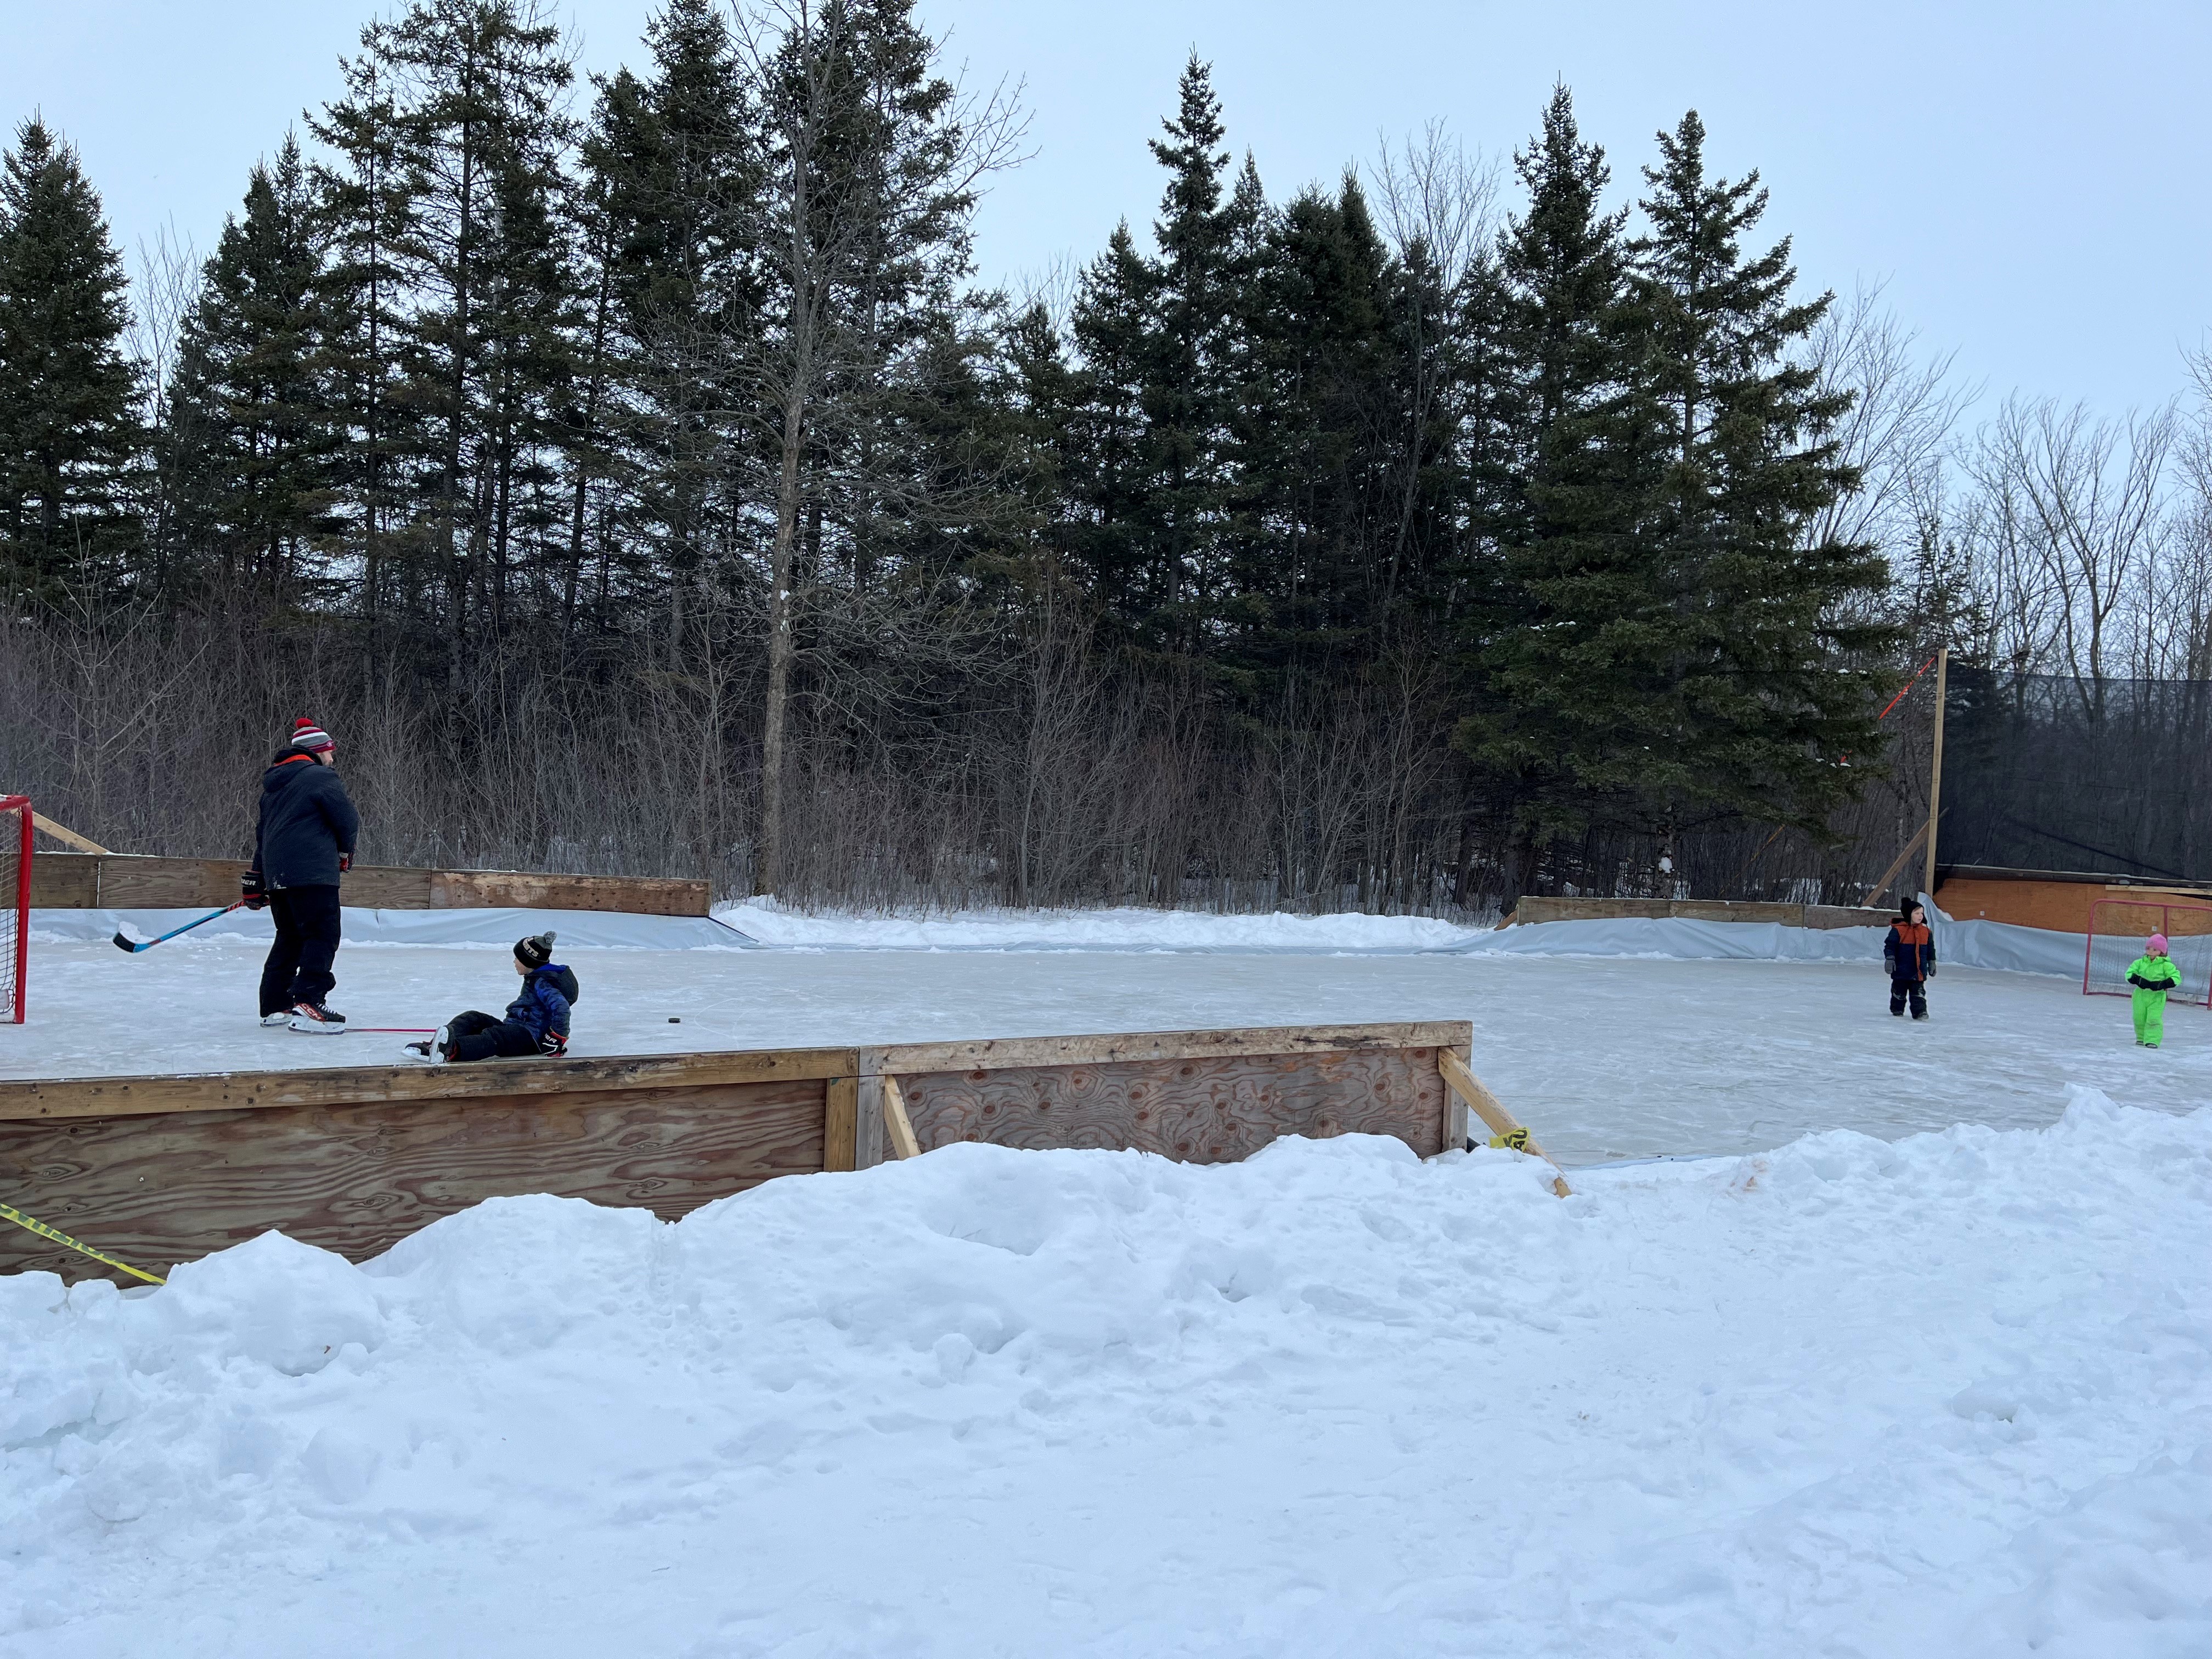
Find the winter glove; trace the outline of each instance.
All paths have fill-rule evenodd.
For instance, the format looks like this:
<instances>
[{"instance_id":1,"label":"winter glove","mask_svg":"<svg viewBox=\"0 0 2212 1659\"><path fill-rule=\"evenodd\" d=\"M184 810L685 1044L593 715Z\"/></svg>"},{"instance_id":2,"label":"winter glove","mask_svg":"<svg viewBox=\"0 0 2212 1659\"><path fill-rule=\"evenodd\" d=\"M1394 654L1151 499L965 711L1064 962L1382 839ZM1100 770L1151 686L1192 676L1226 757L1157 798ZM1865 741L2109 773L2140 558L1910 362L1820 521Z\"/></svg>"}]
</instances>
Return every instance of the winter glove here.
<instances>
[{"instance_id":1,"label":"winter glove","mask_svg":"<svg viewBox=\"0 0 2212 1659\"><path fill-rule=\"evenodd\" d=\"M567 1036L556 1032L549 1030L538 1041L540 1054L548 1057L562 1057L565 1055L567 1045Z\"/></svg>"},{"instance_id":2,"label":"winter glove","mask_svg":"<svg viewBox=\"0 0 2212 1659\"><path fill-rule=\"evenodd\" d=\"M240 880L241 901L246 908L252 910L258 910L267 906L268 901L264 876L259 872L249 869L242 873Z\"/></svg>"},{"instance_id":3,"label":"winter glove","mask_svg":"<svg viewBox=\"0 0 2212 1659\"><path fill-rule=\"evenodd\" d=\"M1931 958L1926 963L1924 969L1924 978L1932 980L1936 975L1936 963Z\"/></svg>"},{"instance_id":4,"label":"winter glove","mask_svg":"<svg viewBox=\"0 0 2212 1659\"><path fill-rule=\"evenodd\" d=\"M337 866L341 874L350 870L352 860L352 854L349 853L341 853L338 857Z\"/></svg>"}]
</instances>

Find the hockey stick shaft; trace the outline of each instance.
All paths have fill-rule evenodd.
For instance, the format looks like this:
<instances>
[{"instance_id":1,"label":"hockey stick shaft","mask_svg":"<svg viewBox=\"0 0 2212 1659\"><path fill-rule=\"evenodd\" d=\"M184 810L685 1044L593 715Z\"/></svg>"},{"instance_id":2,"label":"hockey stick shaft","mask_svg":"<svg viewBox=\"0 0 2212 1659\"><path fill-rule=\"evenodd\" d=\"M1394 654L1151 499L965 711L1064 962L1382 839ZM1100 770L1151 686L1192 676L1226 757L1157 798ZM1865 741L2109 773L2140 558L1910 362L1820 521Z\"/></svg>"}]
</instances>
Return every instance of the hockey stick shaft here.
<instances>
[{"instance_id":1,"label":"hockey stick shaft","mask_svg":"<svg viewBox=\"0 0 2212 1659\"><path fill-rule=\"evenodd\" d=\"M245 902L241 899L147 941L131 941L118 930L113 937L113 942L120 948L133 953L139 952L242 908Z\"/></svg>"}]
</instances>

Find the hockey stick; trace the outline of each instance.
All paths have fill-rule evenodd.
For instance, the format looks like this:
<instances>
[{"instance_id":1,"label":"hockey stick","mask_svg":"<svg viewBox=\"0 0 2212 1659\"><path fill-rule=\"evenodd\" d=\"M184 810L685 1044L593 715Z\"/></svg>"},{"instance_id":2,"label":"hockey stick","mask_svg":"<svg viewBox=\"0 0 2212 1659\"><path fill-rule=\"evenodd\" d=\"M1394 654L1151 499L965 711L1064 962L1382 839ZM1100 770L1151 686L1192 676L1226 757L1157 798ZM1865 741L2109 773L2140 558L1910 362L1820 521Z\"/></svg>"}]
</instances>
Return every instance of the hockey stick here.
<instances>
[{"instance_id":1,"label":"hockey stick","mask_svg":"<svg viewBox=\"0 0 2212 1659\"><path fill-rule=\"evenodd\" d=\"M244 906L242 899L149 940L132 941L119 928L112 937L112 942L119 948L132 953L141 952L153 946L230 913Z\"/></svg>"},{"instance_id":2,"label":"hockey stick","mask_svg":"<svg viewBox=\"0 0 2212 1659\"><path fill-rule=\"evenodd\" d=\"M439 1028L373 1027L348 1024L346 1028L347 1031L378 1034L434 1035Z\"/></svg>"}]
</instances>

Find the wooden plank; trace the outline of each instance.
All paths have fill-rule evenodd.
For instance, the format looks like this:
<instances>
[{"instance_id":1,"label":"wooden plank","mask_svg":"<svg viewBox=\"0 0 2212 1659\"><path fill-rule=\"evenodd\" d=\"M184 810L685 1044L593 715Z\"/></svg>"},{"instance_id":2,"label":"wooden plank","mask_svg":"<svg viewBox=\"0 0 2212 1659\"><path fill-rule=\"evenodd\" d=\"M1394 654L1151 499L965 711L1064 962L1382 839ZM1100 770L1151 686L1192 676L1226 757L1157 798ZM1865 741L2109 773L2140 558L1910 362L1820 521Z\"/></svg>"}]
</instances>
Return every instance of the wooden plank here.
<instances>
[{"instance_id":1,"label":"wooden plank","mask_svg":"<svg viewBox=\"0 0 2212 1659\"><path fill-rule=\"evenodd\" d=\"M672 1089L585 1091L558 1096L504 1096L354 1106L295 1105L273 1109L0 1125L0 1185L27 1212L132 1264L155 1273L271 1229L362 1261L419 1227L491 1197L537 1193L649 1209L666 1219L776 1176L823 1167L823 1085L819 1080L782 1079ZM16 1228L0 1242L0 1273L43 1267L76 1279L110 1271Z\"/></svg>"},{"instance_id":2,"label":"wooden plank","mask_svg":"<svg viewBox=\"0 0 2212 1659\"><path fill-rule=\"evenodd\" d=\"M856 1055L852 1049L796 1049L583 1058L500 1060L435 1067L411 1066L14 1081L0 1081L0 1121L278 1108L303 1105L342 1107L372 1103L544 1095L595 1089L655 1089L769 1080L817 1079L854 1073Z\"/></svg>"},{"instance_id":3,"label":"wooden plank","mask_svg":"<svg viewBox=\"0 0 2212 1659\"><path fill-rule=\"evenodd\" d=\"M82 853L106 855L110 850L33 811L31 815L34 829Z\"/></svg>"},{"instance_id":4,"label":"wooden plank","mask_svg":"<svg viewBox=\"0 0 2212 1659\"><path fill-rule=\"evenodd\" d=\"M885 1074L880 1079L883 1115L888 1139L895 1157L902 1161L919 1156L921 1150L905 1101L903 1089L895 1076Z\"/></svg>"},{"instance_id":5,"label":"wooden plank","mask_svg":"<svg viewBox=\"0 0 2212 1659\"><path fill-rule=\"evenodd\" d=\"M85 854L38 853L32 858L32 904L34 908L96 908L100 857Z\"/></svg>"},{"instance_id":6,"label":"wooden plank","mask_svg":"<svg viewBox=\"0 0 2212 1659\"><path fill-rule=\"evenodd\" d=\"M1196 1164L1237 1161L1285 1133L1323 1138L1352 1132L1396 1135L1424 1158L1441 1151L1444 1087L1431 1047L1365 1046L1302 1052L1243 1052L1023 1066L981 1066L957 1071L898 1075L917 1150L932 1150L961 1140L1020 1147L1136 1149ZM1446 1028L1464 1034L1467 1024L1451 1021Z\"/></svg>"},{"instance_id":7,"label":"wooden plank","mask_svg":"<svg viewBox=\"0 0 2212 1659\"><path fill-rule=\"evenodd\" d=\"M391 909L422 909L432 908L431 886L433 872L426 869L391 866L364 866L345 872L341 879L341 896L343 904L356 908Z\"/></svg>"},{"instance_id":8,"label":"wooden plank","mask_svg":"<svg viewBox=\"0 0 2212 1659\"><path fill-rule=\"evenodd\" d=\"M826 1079L823 1090L823 1170L848 1172L855 1168L858 1112L858 1077L848 1075Z\"/></svg>"},{"instance_id":9,"label":"wooden plank","mask_svg":"<svg viewBox=\"0 0 2212 1659\"><path fill-rule=\"evenodd\" d=\"M1933 818L1921 824L1892 862L1868 890L1868 896L1879 899L1887 892L1892 883L1929 835ZM1934 890L1932 884L1927 890L1932 897Z\"/></svg>"},{"instance_id":10,"label":"wooden plank","mask_svg":"<svg viewBox=\"0 0 2212 1659\"><path fill-rule=\"evenodd\" d=\"M960 1071L1096 1064L1137 1060L1167 1060L1245 1054L1297 1054L1462 1044L1472 1042L1471 1021L1431 1021L1218 1030L1116 1034L896 1044L877 1051L882 1069L902 1076Z\"/></svg>"},{"instance_id":11,"label":"wooden plank","mask_svg":"<svg viewBox=\"0 0 2212 1659\"><path fill-rule=\"evenodd\" d=\"M1524 1127L1474 1074L1461 1056L1449 1049L1438 1051L1437 1064L1442 1079L1465 1100L1497 1137L1526 1131ZM1559 1197L1571 1196L1571 1190L1555 1162L1531 1135L1524 1143L1527 1152L1552 1164L1555 1172L1553 1188Z\"/></svg>"},{"instance_id":12,"label":"wooden plank","mask_svg":"<svg viewBox=\"0 0 2212 1659\"><path fill-rule=\"evenodd\" d=\"M1894 913L1881 908L1808 905L1805 906L1805 926L1813 929L1829 930L1863 927L1886 927L1894 921Z\"/></svg>"},{"instance_id":13,"label":"wooden plank","mask_svg":"<svg viewBox=\"0 0 2212 1659\"><path fill-rule=\"evenodd\" d=\"M509 908L611 911L648 915L704 916L710 911L708 884L703 879L586 876L516 872L437 871L430 872L430 903L433 908Z\"/></svg>"},{"instance_id":14,"label":"wooden plank","mask_svg":"<svg viewBox=\"0 0 2212 1659\"><path fill-rule=\"evenodd\" d=\"M341 878L343 902L358 908L406 909L460 908L548 908L690 916L709 914L709 884L692 878L610 877L503 872L441 871L397 866L357 866ZM236 897L246 860L235 859L185 859L87 853L42 854L33 860L33 905L58 908L181 908L225 903Z\"/></svg>"},{"instance_id":15,"label":"wooden plank","mask_svg":"<svg viewBox=\"0 0 2212 1659\"><path fill-rule=\"evenodd\" d=\"M242 860L191 860L106 854L100 860L96 902L101 908L210 908L234 902L240 894L240 878L247 866Z\"/></svg>"}]
</instances>

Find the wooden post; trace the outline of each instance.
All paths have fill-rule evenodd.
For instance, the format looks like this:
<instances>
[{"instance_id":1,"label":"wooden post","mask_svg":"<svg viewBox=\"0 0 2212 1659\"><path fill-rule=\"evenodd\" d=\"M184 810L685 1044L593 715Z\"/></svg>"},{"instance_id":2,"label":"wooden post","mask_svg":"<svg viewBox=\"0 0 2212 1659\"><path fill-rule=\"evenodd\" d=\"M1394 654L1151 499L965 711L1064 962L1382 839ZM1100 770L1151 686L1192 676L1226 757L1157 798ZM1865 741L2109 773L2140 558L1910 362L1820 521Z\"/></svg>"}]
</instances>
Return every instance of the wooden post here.
<instances>
[{"instance_id":1,"label":"wooden post","mask_svg":"<svg viewBox=\"0 0 2212 1659\"><path fill-rule=\"evenodd\" d=\"M857 1160L859 1079L856 1075L829 1078L825 1085L823 1169L830 1171L850 1171L855 1168Z\"/></svg>"},{"instance_id":2,"label":"wooden post","mask_svg":"<svg viewBox=\"0 0 2212 1659\"><path fill-rule=\"evenodd\" d=\"M1929 813L1927 828L1923 889L1932 906L1936 882L1937 847L1941 799L1948 651L1947 647L1938 649L1936 708L1932 755Z\"/></svg>"}]
</instances>

